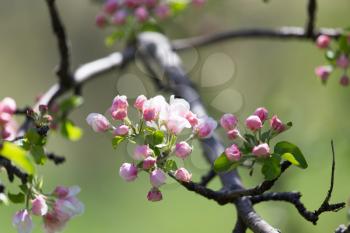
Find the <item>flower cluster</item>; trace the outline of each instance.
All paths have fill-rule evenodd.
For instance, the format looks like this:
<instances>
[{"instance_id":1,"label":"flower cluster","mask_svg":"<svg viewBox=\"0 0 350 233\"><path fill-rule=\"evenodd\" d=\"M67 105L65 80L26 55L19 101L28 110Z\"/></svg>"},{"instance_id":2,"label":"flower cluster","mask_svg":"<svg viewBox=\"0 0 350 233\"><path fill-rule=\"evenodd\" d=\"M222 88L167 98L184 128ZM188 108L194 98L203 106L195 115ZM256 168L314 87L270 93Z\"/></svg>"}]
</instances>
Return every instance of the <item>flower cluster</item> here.
<instances>
[{"instance_id":1,"label":"flower cluster","mask_svg":"<svg viewBox=\"0 0 350 233\"><path fill-rule=\"evenodd\" d=\"M9 97L5 97L4 99L0 101L0 139L8 140L12 140L15 138L18 126L16 122L13 117L16 110L16 101Z\"/></svg>"},{"instance_id":2,"label":"flower cluster","mask_svg":"<svg viewBox=\"0 0 350 233\"><path fill-rule=\"evenodd\" d=\"M28 233L32 232L33 226L32 215L42 217L44 224L44 229L46 233L55 233L61 231L65 226L70 219L78 215L82 214L84 210L84 205L75 197L80 191L80 187L72 187L68 188L60 186L58 186L51 194L45 195L38 190L31 188L28 193L27 199L26 208L17 212L13 218L13 222L14 228L15 226L19 233ZM31 205L31 208L28 207Z\"/></svg>"},{"instance_id":3,"label":"flower cluster","mask_svg":"<svg viewBox=\"0 0 350 233\"><path fill-rule=\"evenodd\" d=\"M318 48L325 51L325 56L329 64L323 66L319 66L315 68L315 74L320 78L323 83L327 82L331 73L337 68L342 69L342 74L338 82L343 86L348 86L350 80L347 71L350 64L349 55L350 57L350 35L346 35L342 35L336 42L335 40L332 44L332 39L326 35L321 35L316 39L316 44Z\"/></svg>"},{"instance_id":4,"label":"flower cluster","mask_svg":"<svg viewBox=\"0 0 350 233\"><path fill-rule=\"evenodd\" d=\"M177 98L171 95L169 104L162 95L147 99L144 95L139 95L132 106L138 111L139 115L138 123L133 123L128 117L129 104L126 96L116 96L113 101L111 106L108 111L111 117L116 123L114 126L105 116L98 113L92 113L87 116L87 122L95 132L108 132L114 136L112 142L114 147L126 140L135 144L134 152L132 156L133 163L123 163L120 168L119 175L127 182L134 181L137 177L139 172L142 171L149 173L151 188L147 196L149 201L159 201L163 198L159 189L166 181L166 174L170 173L180 181L187 182L191 180L191 173L184 168L178 168L174 159L185 159L191 154L192 150L191 142L195 138L209 138L217 126L217 123L210 117L199 117L191 111L189 103L183 99Z\"/></svg>"},{"instance_id":5,"label":"flower cluster","mask_svg":"<svg viewBox=\"0 0 350 233\"><path fill-rule=\"evenodd\" d=\"M168 0L106 0L103 6L103 10L96 17L96 25L100 28L104 28L109 25L116 26L118 30L110 38L116 39L118 38L128 37L131 35L126 35L128 30L129 32L132 27L132 31L142 31L147 29L151 25L155 30L157 21L164 20L174 15L179 11L185 9L190 1ZM191 0L192 4L196 6L202 6L206 0Z\"/></svg>"},{"instance_id":6,"label":"flower cluster","mask_svg":"<svg viewBox=\"0 0 350 233\"><path fill-rule=\"evenodd\" d=\"M270 148L269 144L271 139L283 132L291 127L291 123L284 124L275 114L269 119L268 111L265 107L260 107L250 116L245 119L245 131L244 135L238 128L238 120L235 115L228 113L223 115L220 120L220 125L226 132L227 136L230 140L234 140L233 144L225 149L224 153L217 159L214 165L214 169L219 172L230 170L240 165L245 165L253 169L254 162L260 162L267 165L273 160L273 153ZM269 120L269 125L264 132L264 124ZM279 163L274 165L279 166ZM272 176L278 175L277 173ZM265 177L268 178L273 178L271 177Z\"/></svg>"}]
</instances>

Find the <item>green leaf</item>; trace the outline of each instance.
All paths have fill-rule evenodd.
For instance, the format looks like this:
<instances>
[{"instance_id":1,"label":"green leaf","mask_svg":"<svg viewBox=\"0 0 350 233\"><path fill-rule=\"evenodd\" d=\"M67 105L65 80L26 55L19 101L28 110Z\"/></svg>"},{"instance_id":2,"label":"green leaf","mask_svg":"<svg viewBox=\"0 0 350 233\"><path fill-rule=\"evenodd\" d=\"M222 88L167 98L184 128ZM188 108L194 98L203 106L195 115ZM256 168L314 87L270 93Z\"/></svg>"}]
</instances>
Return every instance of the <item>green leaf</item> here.
<instances>
[{"instance_id":1,"label":"green leaf","mask_svg":"<svg viewBox=\"0 0 350 233\"><path fill-rule=\"evenodd\" d=\"M12 143L8 142L4 142L2 147L0 150L0 155L10 160L17 166L24 170L24 171L30 175L34 174L35 172L35 166L33 162L30 159L26 151L22 148Z\"/></svg>"},{"instance_id":2,"label":"green leaf","mask_svg":"<svg viewBox=\"0 0 350 233\"><path fill-rule=\"evenodd\" d=\"M107 47L109 47L113 46L116 42L118 40L120 40L124 38L125 37L125 33L124 30L117 30L107 37L106 36L105 43Z\"/></svg>"},{"instance_id":3,"label":"green leaf","mask_svg":"<svg viewBox=\"0 0 350 233\"><path fill-rule=\"evenodd\" d=\"M62 112L66 112L76 108L82 105L83 103L83 98L80 96L73 96L69 98L64 100L60 103L59 108Z\"/></svg>"},{"instance_id":4,"label":"green leaf","mask_svg":"<svg viewBox=\"0 0 350 233\"><path fill-rule=\"evenodd\" d=\"M218 173L221 172L226 172L235 169L239 164L239 162L237 161L232 161L228 160L228 159L225 153L222 153L214 162L214 171Z\"/></svg>"},{"instance_id":5,"label":"green leaf","mask_svg":"<svg viewBox=\"0 0 350 233\"><path fill-rule=\"evenodd\" d=\"M347 53L349 49L348 41L348 37L347 35L343 35L339 38L338 42L339 44L339 48L342 52Z\"/></svg>"},{"instance_id":6,"label":"green leaf","mask_svg":"<svg viewBox=\"0 0 350 233\"><path fill-rule=\"evenodd\" d=\"M112 140L112 146L115 150L117 148L120 143L124 141L125 137L119 136L115 136Z\"/></svg>"},{"instance_id":7,"label":"green leaf","mask_svg":"<svg viewBox=\"0 0 350 233\"><path fill-rule=\"evenodd\" d=\"M14 194L8 193L8 197L11 202L15 204L24 203L25 199L25 195L21 192L17 194Z\"/></svg>"},{"instance_id":8,"label":"green leaf","mask_svg":"<svg viewBox=\"0 0 350 233\"><path fill-rule=\"evenodd\" d=\"M35 162L40 165L44 165L47 159L47 157L44 151L44 148L42 146L38 145L34 145L30 150L31 153L34 158Z\"/></svg>"},{"instance_id":9,"label":"green leaf","mask_svg":"<svg viewBox=\"0 0 350 233\"><path fill-rule=\"evenodd\" d=\"M273 156L268 159L265 160L261 170L264 175L266 180L272 180L276 178L280 175L281 171L280 162L280 158L276 156Z\"/></svg>"},{"instance_id":10,"label":"green leaf","mask_svg":"<svg viewBox=\"0 0 350 233\"><path fill-rule=\"evenodd\" d=\"M176 171L178 168L176 162L174 160L168 159L170 160L167 160L164 166L164 168L165 172L174 171Z\"/></svg>"},{"instance_id":11,"label":"green leaf","mask_svg":"<svg viewBox=\"0 0 350 233\"><path fill-rule=\"evenodd\" d=\"M300 149L295 145L289 142L283 141L276 144L274 149L274 153L278 154L283 158L287 160L293 164L304 169L308 167L308 165ZM296 163L297 161L298 165L294 163ZM286 154L288 155L283 155Z\"/></svg>"},{"instance_id":12,"label":"green leaf","mask_svg":"<svg viewBox=\"0 0 350 233\"><path fill-rule=\"evenodd\" d=\"M82 135L82 129L76 126L75 125L72 121L68 120L65 120L62 124L61 128L61 132L63 136L72 141L76 141L80 139Z\"/></svg>"},{"instance_id":13,"label":"green leaf","mask_svg":"<svg viewBox=\"0 0 350 233\"><path fill-rule=\"evenodd\" d=\"M148 21L144 23L143 23L141 27L140 31L144 31L159 32L163 32L162 28L155 22Z\"/></svg>"},{"instance_id":14,"label":"green leaf","mask_svg":"<svg viewBox=\"0 0 350 233\"><path fill-rule=\"evenodd\" d=\"M158 130L154 132L153 135L153 145L155 145L162 144L164 139L164 132L159 130Z\"/></svg>"}]
</instances>

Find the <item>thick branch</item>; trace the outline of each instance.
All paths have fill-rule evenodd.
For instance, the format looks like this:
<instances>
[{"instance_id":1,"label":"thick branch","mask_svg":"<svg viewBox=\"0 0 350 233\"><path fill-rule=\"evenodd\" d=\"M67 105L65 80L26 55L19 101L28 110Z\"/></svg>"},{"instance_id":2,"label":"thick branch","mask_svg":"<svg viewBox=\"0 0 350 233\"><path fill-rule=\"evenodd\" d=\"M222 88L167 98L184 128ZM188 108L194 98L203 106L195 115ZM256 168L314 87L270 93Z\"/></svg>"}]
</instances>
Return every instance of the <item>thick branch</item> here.
<instances>
[{"instance_id":1,"label":"thick branch","mask_svg":"<svg viewBox=\"0 0 350 233\"><path fill-rule=\"evenodd\" d=\"M61 21L57 8L55 4L55 0L46 0L48 7L50 15L52 26L53 31L57 39L59 54L60 52L60 61L58 66L57 71L56 71L60 81L59 80L60 85L65 86L70 86L73 81L72 74L71 76L70 69L70 54L69 50L68 41L66 37L65 29Z\"/></svg>"},{"instance_id":2,"label":"thick branch","mask_svg":"<svg viewBox=\"0 0 350 233\"><path fill-rule=\"evenodd\" d=\"M288 40L295 39L304 40L308 40L312 41L316 35L324 34L334 38L336 38L340 36L342 32L342 29L326 28L321 28L320 30L316 31L310 36L303 28L299 27L280 27L282 28L270 29L262 28L240 29L223 32L207 35L190 38L176 40L172 41L172 46L174 50L184 50L189 48L209 45L225 41L239 39L269 39Z\"/></svg>"},{"instance_id":3,"label":"thick branch","mask_svg":"<svg viewBox=\"0 0 350 233\"><path fill-rule=\"evenodd\" d=\"M27 182L28 175L20 170L16 167L12 165L11 161L5 158L0 156L0 168L3 167L6 169L9 181L12 182L14 181L15 176L19 178L23 184Z\"/></svg>"}]
</instances>

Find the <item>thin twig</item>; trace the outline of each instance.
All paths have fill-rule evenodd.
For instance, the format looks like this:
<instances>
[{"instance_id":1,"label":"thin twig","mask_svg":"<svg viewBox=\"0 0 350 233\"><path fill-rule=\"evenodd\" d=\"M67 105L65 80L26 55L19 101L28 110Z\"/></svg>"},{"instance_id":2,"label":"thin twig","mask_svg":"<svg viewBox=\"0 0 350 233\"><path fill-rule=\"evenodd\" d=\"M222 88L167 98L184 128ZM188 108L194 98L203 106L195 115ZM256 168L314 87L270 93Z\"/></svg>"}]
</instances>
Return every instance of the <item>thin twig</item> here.
<instances>
[{"instance_id":1,"label":"thin twig","mask_svg":"<svg viewBox=\"0 0 350 233\"><path fill-rule=\"evenodd\" d=\"M315 31L316 18L317 6L317 1L315 0L308 0L307 10L308 14L308 17L305 32L306 32L306 36L310 38L314 39L316 35L315 35L314 31Z\"/></svg>"},{"instance_id":2,"label":"thin twig","mask_svg":"<svg viewBox=\"0 0 350 233\"><path fill-rule=\"evenodd\" d=\"M66 160L66 158L62 156L59 156L53 153L48 153L47 156L48 159L54 162L55 165L59 165L65 162Z\"/></svg>"},{"instance_id":3,"label":"thin twig","mask_svg":"<svg viewBox=\"0 0 350 233\"><path fill-rule=\"evenodd\" d=\"M217 175L217 174L213 169L209 169L211 170L206 174L201 177L201 182L200 180L199 185L203 186L207 186L209 182L213 180Z\"/></svg>"}]
</instances>

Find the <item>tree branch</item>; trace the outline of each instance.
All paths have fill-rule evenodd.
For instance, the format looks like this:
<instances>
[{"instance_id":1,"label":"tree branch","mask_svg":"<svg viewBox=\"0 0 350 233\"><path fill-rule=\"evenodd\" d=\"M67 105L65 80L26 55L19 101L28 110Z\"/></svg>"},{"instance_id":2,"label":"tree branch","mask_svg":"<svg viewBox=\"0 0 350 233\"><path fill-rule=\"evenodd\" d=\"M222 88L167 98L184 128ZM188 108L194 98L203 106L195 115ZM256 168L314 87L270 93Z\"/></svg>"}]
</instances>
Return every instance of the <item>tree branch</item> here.
<instances>
[{"instance_id":1,"label":"tree branch","mask_svg":"<svg viewBox=\"0 0 350 233\"><path fill-rule=\"evenodd\" d=\"M321 34L327 35L334 38L338 38L343 31L342 29L328 28L322 28L317 31L314 31L312 35L307 34L304 28L298 27L281 27L273 29L263 28L240 29L223 32L221 32L214 34L195 37L192 38L180 39L172 41L172 46L175 51L183 50L194 47L199 47L214 44L220 42L237 39L270 39L289 40L296 39L309 41L313 41L315 37Z\"/></svg>"},{"instance_id":2,"label":"tree branch","mask_svg":"<svg viewBox=\"0 0 350 233\"><path fill-rule=\"evenodd\" d=\"M69 50L68 41L66 37L65 29L62 23L58 12L55 4L55 0L46 0L50 15L52 27L54 33L57 39L59 54L60 52L60 61L56 72L59 78L59 84L66 87L70 86L71 84L74 80L72 77L70 70L70 54Z\"/></svg>"},{"instance_id":3,"label":"tree branch","mask_svg":"<svg viewBox=\"0 0 350 233\"><path fill-rule=\"evenodd\" d=\"M216 176L217 174L213 169L209 169L211 170L206 174L201 177L201 182L200 180L199 185L203 186L207 186L209 182L213 180Z\"/></svg>"},{"instance_id":4,"label":"tree branch","mask_svg":"<svg viewBox=\"0 0 350 233\"><path fill-rule=\"evenodd\" d=\"M314 33L316 21L317 3L317 1L315 0L308 0L308 5L307 7L308 17L305 32L306 32L306 36L310 38L315 39L316 37L315 33Z\"/></svg>"}]
</instances>

